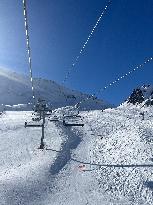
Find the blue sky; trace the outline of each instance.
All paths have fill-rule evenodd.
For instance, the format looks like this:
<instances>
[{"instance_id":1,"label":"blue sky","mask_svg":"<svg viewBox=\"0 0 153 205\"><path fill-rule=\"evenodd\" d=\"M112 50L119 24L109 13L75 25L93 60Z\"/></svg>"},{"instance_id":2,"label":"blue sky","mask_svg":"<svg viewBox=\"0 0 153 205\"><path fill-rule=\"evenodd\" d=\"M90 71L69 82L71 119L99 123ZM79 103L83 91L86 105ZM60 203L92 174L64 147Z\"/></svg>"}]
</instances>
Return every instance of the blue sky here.
<instances>
[{"instance_id":1,"label":"blue sky","mask_svg":"<svg viewBox=\"0 0 153 205\"><path fill-rule=\"evenodd\" d=\"M96 92L99 88L103 87L120 76L133 68L137 65L143 63L146 58L153 56L153 17L152 13L153 9L153 0L113 0L110 6L89 42L79 61L67 82L65 86L91 94ZM69 69L84 43L106 4L107 0L31 0L27 0L28 14L28 20L30 32L30 41L32 52L32 57L33 73L35 77L39 77L51 79L61 83L65 75ZM22 0L0 0L0 6L1 10L0 15L0 66L8 68L24 74L29 74L28 69L23 15ZM137 72L101 93L99 97L115 104L118 104L127 98L133 89L140 85L148 83L153 83L153 62L144 67L144 69Z\"/></svg>"}]
</instances>

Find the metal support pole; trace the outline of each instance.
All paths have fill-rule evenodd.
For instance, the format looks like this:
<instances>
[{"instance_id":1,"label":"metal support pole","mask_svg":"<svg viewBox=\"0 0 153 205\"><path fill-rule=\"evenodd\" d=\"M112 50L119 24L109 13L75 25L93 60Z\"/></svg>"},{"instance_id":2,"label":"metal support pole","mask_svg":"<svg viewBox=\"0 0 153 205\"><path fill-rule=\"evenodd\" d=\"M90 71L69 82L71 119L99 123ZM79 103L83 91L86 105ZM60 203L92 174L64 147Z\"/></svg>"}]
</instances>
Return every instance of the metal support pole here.
<instances>
[{"instance_id":1,"label":"metal support pole","mask_svg":"<svg viewBox=\"0 0 153 205\"><path fill-rule=\"evenodd\" d=\"M41 140L40 149L44 149L44 124L42 124L42 135Z\"/></svg>"},{"instance_id":2,"label":"metal support pole","mask_svg":"<svg viewBox=\"0 0 153 205\"><path fill-rule=\"evenodd\" d=\"M43 115L43 124L45 124L45 111L44 110L42 111Z\"/></svg>"},{"instance_id":3,"label":"metal support pole","mask_svg":"<svg viewBox=\"0 0 153 205\"><path fill-rule=\"evenodd\" d=\"M41 140L40 149L44 149L44 130L45 118L45 114L44 110L42 111L43 117L42 130L42 135Z\"/></svg>"},{"instance_id":4,"label":"metal support pole","mask_svg":"<svg viewBox=\"0 0 153 205\"><path fill-rule=\"evenodd\" d=\"M92 167L91 162L91 148L89 152L90 158L90 171Z\"/></svg>"},{"instance_id":5,"label":"metal support pole","mask_svg":"<svg viewBox=\"0 0 153 205\"><path fill-rule=\"evenodd\" d=\"M42 111L39 111L40 117L40 121L42 117Z\"/></svg>"}]
</instances>

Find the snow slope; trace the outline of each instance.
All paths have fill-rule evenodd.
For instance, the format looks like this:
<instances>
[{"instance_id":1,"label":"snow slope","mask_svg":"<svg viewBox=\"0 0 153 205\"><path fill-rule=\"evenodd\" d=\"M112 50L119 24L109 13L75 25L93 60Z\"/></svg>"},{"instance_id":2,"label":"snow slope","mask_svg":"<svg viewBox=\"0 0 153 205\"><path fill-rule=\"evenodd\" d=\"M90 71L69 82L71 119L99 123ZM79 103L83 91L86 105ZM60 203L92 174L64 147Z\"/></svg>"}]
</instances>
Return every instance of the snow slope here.
<instances>
[{"instance_id":1,"label":"snow slope","mask_svg":"<svg viewBox=\"0 0 153 205\"><path fill-rule=\"evenodd\" d=\"M99 186L99 191L103 192L108 194L110 198L110 203L117 204L128 204L132 205L137 204L153 204L153 200L152 196L153 192L153 170L152 172L153 164L153 108L151 107L140 109L141 105L136 107L125 103L117 109L107 110L102 113L100 118L99 112L94 111L90 116L91 122L93 123L92 128L94 131L94 135L100 135L96 139L92 145L91 153L93 162L91 163L95 164L96 179L98 180ZM145 113L145 119L143 120L140 114L143 110ZM94 116L94 123L93 120L93 113L95 117L97 114L97 121ZM126 199L126 202L123 201Z\"/></svg>"},{"instance_id":2,"label":"snow slope","mask_svg":"<svg viewBox=\"0 0 153 205\"><path fill-rule=\"evenodd\" d=\"M0 105L2 104L7 105L4 107L8 110L13 108L14 109L26 110L31 108L31 105L29 104L27 109L26 105L25 104L33 102L32 101L32 94L31 87L30 78L26 76L20 75L14 72L5 69L0 69ZM38 78L34 79L34 89L37 100L39 97L46 100L47 103L51 104L53 108L64 107L62 106L73 105L89 97L89 95L85 94L82 93L77 91L71 90L56 83L54 81L42 79L41 78ZM108 103L90 96L90 97L91 98L87 101L81 104L81 108L84 109L84 108L89 109L102 109L107 108L112 106Z\"/></svg>"},{"instance_id":3,"label":"snow slope","mask_svg":"<svg viewBox=\"0 0 153 205\"><path fill-rule=\"evenodd\" d=\"M119 107L114 109L107 109L102 112L97 110L88 112L86 111L80 112L85 124L84 127L64 127L62 121L56 122L47 121L45 130L46 148L43 152L37 148L40 142L41 133L40 128L23 128L24 120L31 121L31 112L7 112L0 117L0 133L1 141L0 148L1 152L0 159L1 164L0 175L0 204L5 205L15 205L19 204L30 205L84 205L86 204L93 205L152 205L153 203L153 141L153 107L143 107L131 105L125 103ZM144 120L140 114L142 111L145 113ZM62 116L62 111L55 114Z\"/></svg>"}]
</instances>

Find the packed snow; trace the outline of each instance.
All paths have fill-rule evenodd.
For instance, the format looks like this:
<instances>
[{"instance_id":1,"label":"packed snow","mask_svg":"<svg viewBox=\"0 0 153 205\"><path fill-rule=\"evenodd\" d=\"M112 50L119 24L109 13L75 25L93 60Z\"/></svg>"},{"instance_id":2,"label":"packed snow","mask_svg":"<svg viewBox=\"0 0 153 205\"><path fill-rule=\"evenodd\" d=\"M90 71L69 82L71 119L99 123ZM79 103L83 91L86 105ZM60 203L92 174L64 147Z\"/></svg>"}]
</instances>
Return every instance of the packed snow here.
<instances>
[{"instance_id":1,"label":"packed snow","mask_svg":"<svg viewBox=\"0 0 153 205\"><path fill-rule=\"evenodd\" d=\"M0 159L1 166L0 173L0 205L15 205L19 204L26 205L83 205L87 204L102 205L149 205L153 204L153 200L152 196L153 192L153 107L142 107L139 105L132 105L125 103L117 108L111 109L79 112L84 122L84 127L64 127L62 121L62 113L66 112L67 108L63 109L58 109L52 113L60 120L55 122L47 119L45 125L45 150L38 149L40 144L41 132L41 128L24 128L24 121L31 122L32 112L28 111L6 111L0 117L0 133L1 141L0 148L1 152ZM144 112L144 121L142 117L141 112Z\"/></svg>"}]
</instances>

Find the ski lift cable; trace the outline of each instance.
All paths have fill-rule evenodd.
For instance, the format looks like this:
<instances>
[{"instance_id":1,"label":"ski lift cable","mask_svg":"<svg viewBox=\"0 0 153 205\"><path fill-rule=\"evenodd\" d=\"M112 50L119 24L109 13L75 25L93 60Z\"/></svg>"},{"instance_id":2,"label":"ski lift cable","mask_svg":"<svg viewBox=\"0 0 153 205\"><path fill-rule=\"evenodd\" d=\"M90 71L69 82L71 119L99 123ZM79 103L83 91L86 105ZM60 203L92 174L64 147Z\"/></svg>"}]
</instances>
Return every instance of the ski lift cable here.
<instances>
[{"instance_id":1,"label":"ski lift cable","mask_svg":"<svg viewBox=\"0 0 153 205\"><path fill-rule=\"evenodd\" d=\"M27 51L28 57L28 61L30 76L31 85L32 93L32 97L35 105L35 95L33 82L33 78L32 65L31 49L30 45L29 34L28 18L27 17L27 5L26 0L23 0L23 9L24 19L25 29L26 39Z\"/></svg>"},{"instance_id":2,"label":"ski lift cable","mask_svg":"<svg viewBox=\"0 0 153 205\"><path fill-rule=\"evenodd\" d=\"M27 47L28 59L30 75L31 86L32 92L32 97L35 102L35 95L33 81L32 63L31 50L29 36L29 30L27 14L27 5L26 0L23 0L23 4L24 20L25 25L26 41ZM86 40L81 49L78 56L75 59L75 60L72 65L71 69L69 69L62 83L63 84L65 83L78 61L90 39L93 35L98 25L102 19L112 1L113 0L109 0L106 5L97 21L93 28L88 36L87 40ZM60 90L62 93L61 89Z\"/></svg>"},{"instance_id":3,"label":"ski lift cable","mask_svg":"<svg viewBox=\"0 0 153 205\"><path fill-rule=\"evenodd\" d=\"M112 1L113 0L109 0L104 8L101 13L101 14L93 27L89 35L88 36L87 40L86 40L81 49L78 56L77 56L72 64L70 69L67 72L65 76L63 82L62 80L62 85L64 85L70 76L70 75L78 62L86 47L89 41L95 32L96 29L99 23L101 22L102 18L105 14ZM63 92L61 87L59 87L59 91L66 99L66 96L64 92Z\"/></svg>"},{"instance_id":4,"label":"ski lift cable","mask_svg":"<svg viewBox=\"0 0 153 205\"><path fill-rule=\"evenodd\" d=\"M134 68L123 75L119 77L115 80L111 82L107 85L105 87L101 88L94 94L90 96L89 96L86 98L82 100L78 103L75 105L73 106L78 108L82 105L81 104L87 101L93 97L95 97L105 90L114 85L115 84L116 84L121 80L129 76L134 73L134 72L138 70L143 69L146 64L151 62L152 60L153 62L153 57L149 57L151 58L147 58L143 63L138 65Z\"/></svg>"},{"instance_id":5,"label":"ski lift cable","mask_svg":"<svg viewBox=\"0 0 153 205\"><path fill-rule=\"evenodd\" d=\"M27 11L26 0L23 0L24 15L25 25L26 37L27 43L27 47L29 62L28 60L29 64L30 76L32 89L33 97L33 99L35 99L35 95L34 91L33 82L32 67L31 52L29 38L29 33L27 17ZM152 56L151 58L148 59L143 63L137 66L137 67L123 75L123 76L118 77L116 80L110 83L106 86L102 88L101 88L94 94L88 97L83 100L82 100L73 107L75 107L81 104L86 101L87 101L92 97L94 97L98 95L105 90L111 86L115 84L121 80L122 79L128 76L138 69L143 68L144 65L153 60ZM112 1L110 0L109 0L107 4L102 12L100 17L98 19L96 23L83 46L79 54L76 58L75 64L74 62L72 65L72 67L67 74L63 82L64 83L65 83L74 67L78 61L85 48L89 41L95 31L96 28L100 22L102 18L109 6Z\"/></svg>"},{"instance_id":6,"label":"ski lift cable","mask_svg":"<svg viewBox=\"0 0 153 205\"><path fill-rule=\"evenodd\" d=\"M70 76L71 73L75 67L84 51L91 38L95 32L96 29L99 24L102 20L102 19L109 7L112 2L112 0L108 0L108 1L104 9L102 10L101 14L96 22L89 35L88 36L88 37L85 42L81 48L79 53L76 57L74 61L71 66L71 67L67 72L63 81L62 80L62 84L63 84L67 81Z\"/></svg>"}]
</instances>

